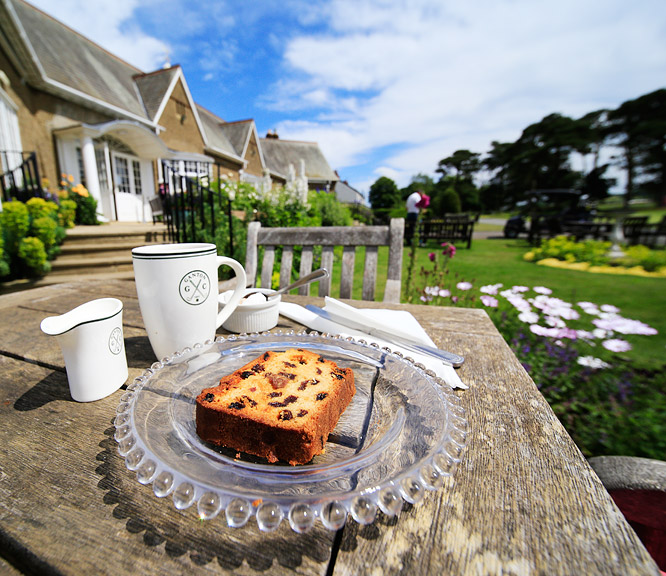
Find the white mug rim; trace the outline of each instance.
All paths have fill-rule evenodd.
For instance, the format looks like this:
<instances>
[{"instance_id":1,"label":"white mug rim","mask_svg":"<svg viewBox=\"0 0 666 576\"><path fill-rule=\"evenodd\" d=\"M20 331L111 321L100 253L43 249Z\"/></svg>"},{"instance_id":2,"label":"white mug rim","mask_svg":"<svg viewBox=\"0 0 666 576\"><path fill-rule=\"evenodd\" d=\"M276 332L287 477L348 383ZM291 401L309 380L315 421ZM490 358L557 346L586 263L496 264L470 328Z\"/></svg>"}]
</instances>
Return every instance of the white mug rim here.
<instances>
[{"instance_id":1,"label":"white mug rim","mask_svg":"<svg viewBox=\"0 0 666 576\"><path fill-rule=\"evenodd\" d=\"M157 244L138 247L132 249L132 257L136 259L162 259L209 255L217 255L217 245L210 243L180 243L178 244Z\"/></svg>"}]
</instances>

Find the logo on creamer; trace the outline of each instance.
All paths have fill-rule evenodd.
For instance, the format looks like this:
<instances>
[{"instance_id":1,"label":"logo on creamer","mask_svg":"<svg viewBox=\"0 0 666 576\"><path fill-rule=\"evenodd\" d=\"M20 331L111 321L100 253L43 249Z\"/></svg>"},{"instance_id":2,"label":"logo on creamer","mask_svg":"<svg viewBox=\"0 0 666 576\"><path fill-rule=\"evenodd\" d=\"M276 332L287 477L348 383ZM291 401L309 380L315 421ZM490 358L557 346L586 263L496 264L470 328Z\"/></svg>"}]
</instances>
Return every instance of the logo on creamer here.
<instances>
[{"instance_id":1,"label":"logo on creamer","mask_svg":"<svg viewBox=\"0 0 666 576\"><path fill-rule=\"evenodd\" d=\"M210 292L210 280L208 275L202 270L195 270L186 274L181 280L179 286L180 297L187 303L193 305L199 305L206 301Z\"/></svg>"},{"instance_id":2,"label":"logo on creamer","mask_svg":"<svg viewBox=\"0 0 666 576\"><path fill-rule=\"evenodd\" d=\"M118 355L122 351L123 343L123 337L122 332L119 327L114 328L109 337L109 343L108 341L109 349L113 355Z\"/></svg>"}]
</instances>

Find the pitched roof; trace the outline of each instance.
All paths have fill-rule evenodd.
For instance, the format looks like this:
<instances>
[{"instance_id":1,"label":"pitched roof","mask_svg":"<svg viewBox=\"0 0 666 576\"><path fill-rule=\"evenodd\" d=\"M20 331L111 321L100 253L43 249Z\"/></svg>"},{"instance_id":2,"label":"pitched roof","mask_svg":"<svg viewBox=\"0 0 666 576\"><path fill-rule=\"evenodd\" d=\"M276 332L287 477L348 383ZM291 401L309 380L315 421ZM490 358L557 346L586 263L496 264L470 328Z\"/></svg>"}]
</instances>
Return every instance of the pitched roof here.
<instances>
[{"instance_id":1,"label":"pitched roof","mask_svg":"<svg viewBox=\"0 0 666 576\"><path fill-rule=\"evenodd\" d=\"M234 147L227 137L225 131L220 128L225 124L223 120L213 113L199 105L196 105L198 114L206 134L208 145L212 150L241 161L240 154L236 152Z\"/></svg>"},{"instance_id":2,"label":"pitched roof","mask_svg":"<svg viewBox=\"0 0 666 576\"><path fill-rule=\"evenodd\" d=\"M298 174L301 158L304 162L307 180L329 182L340 180L337 174L332 170L317 143L313 142L290 141L277 138L261 138L260 143L266 164L270 171L279 175L285 176L291 163Z\"/></svg>"},{"instance_id":3,"label":"pitched roof","mask_svg":"<svg viewBox=\"0 0 666 576\"><path fill-rule=\"evenodd\" d=\"M174 77L177 75L179 66L159 70L148 74L138 74L134 78L146 111L149 118L154 121L172 84Z\"/></svg>"},{"instance_id":4,"label":"pitched roof","mask_svg":"<svg viewBox=\"0 0 666 576\"><path fill-rule=\"evenodd\" d=\"M5 0L13 9L18 19L15 23L24 41L28 43L31 54L41 72L42 80L53 89L62 88L75 93L80 93L95 100L100 104L107 104L141 119L147 119L147 115L137 91L133 76L141 71L108 52L93 42L41 11L21 0Z\"/></svg>"},{"instance_id":5,"label":"pitched roof","mask_svg":"<svg viewBox=\"0 0 666 576\"><path fill-rule=\"evenodd\" d=\"M224 123L220 125L220 128L227 138L235 150L237 155L242 156L245 150L252 128L253 120L243 120L232 122Z\"/></svg>"}]
</instances>

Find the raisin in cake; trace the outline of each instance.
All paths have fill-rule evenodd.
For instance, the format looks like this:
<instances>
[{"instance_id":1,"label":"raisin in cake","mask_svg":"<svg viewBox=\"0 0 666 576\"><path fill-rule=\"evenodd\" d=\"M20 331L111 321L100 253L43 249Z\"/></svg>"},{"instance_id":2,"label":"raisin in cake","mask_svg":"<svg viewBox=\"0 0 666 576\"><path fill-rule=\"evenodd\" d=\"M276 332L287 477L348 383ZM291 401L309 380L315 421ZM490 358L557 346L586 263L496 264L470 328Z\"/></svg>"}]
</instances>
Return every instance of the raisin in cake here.
<instances>
[{"instance_id":1,"label":"raisin in cake","mask_svg":"<svg viewBox=\"0 0 666 576\"><path fill-rule=\"evenodd\" d=\"M334 362L325 359L318 354L302 349L290 349L284 352L267 352L221 380L218 386L204 389L196 399L196 431L201 440L265 458L270 462L285 461L293 465L306 463L324 450L325 442L355 393L354 375L351 369L338 367Z\"/></svg>"}]
</instances>

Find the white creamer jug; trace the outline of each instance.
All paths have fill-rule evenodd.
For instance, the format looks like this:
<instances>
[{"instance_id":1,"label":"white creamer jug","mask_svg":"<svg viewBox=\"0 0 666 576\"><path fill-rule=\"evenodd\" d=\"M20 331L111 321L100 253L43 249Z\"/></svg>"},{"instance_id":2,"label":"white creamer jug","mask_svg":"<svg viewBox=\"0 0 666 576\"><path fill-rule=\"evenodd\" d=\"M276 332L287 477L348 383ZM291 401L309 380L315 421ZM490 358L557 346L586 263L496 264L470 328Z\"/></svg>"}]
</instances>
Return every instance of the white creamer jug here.
<instances>
[{"instance_id":1,"label":"white creamer jug","mask_svg":"<svg viewBox=\"0 0 666 576\"><path fill-rule=\"evenodd\" d=\"M71 395L74 400L81 402L88 402L101 399L116 391L128 379L128 369L125 351L122 323L123 303L116 298L103 298L88 302L62 315L48 317L43 320L40 327L44 333L57 337L64 357Z\"/></svg>"}]
</instances>

